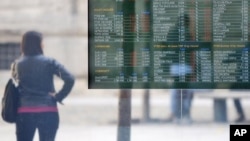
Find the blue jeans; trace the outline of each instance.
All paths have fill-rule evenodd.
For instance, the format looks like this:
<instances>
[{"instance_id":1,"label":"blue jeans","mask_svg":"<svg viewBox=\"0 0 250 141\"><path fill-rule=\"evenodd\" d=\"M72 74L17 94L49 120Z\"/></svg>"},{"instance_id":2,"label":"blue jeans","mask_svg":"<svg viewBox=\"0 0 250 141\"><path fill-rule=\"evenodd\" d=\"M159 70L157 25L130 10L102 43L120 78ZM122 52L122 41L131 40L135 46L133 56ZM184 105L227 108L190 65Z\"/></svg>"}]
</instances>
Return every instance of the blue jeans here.
<instances>
[{"instance_id":1,"label":"blue jeans","mask_svg":"<svg viewBox=\"0 0 250 141\"><path fill-rule=\"evenodd\" d=\"M234 104L236 108L237 114L238 112L239 117L245 117L244 113L241 102L240 103L240 99L234 99Z\"/></svg>"},{"instance_id":2,"label":"blue jeans","mask_svg":"<svg viewBox=\"0 0 250 141\"><path fill-rule=\"evenodd\" d=\"M17 141L33 141L35 130L38 129L39 137L40 141L54 141L59 124L59 116L57 112L48 112L44 113L24 113L18 114L18 115L16 123L16 133Z\"/></svg>"},{"instance_id":3,"label":"blue jeans","mask_svg":"<svg viewBox=\"0 0 250 141\"><path fill-rule=\"evenodd\" d=\"M190 112L191 104L193 97L193 92L192 90L184 89L183 88L182 93L181 95L181 90L179 89L173 89L175 90L171 90L171 111L173 115L175 118L179 118L179 119L183 117L191 118L190 117Z\"/></svg>"}]
</instances>

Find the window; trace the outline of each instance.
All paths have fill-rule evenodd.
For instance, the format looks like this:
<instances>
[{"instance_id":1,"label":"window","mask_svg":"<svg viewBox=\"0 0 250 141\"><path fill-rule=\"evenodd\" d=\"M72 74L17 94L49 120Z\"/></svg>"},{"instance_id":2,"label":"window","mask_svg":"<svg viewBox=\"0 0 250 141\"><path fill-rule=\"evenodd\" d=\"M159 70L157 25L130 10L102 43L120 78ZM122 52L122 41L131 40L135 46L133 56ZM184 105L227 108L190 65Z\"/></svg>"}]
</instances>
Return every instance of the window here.
<instances>
[{"instance_id":1,"label":"window","mask_svg":"<svg viewBox=\"0 0 250 141\"><path fill-rule=\"evenodd\" d=\"M10 66L13 61L19 56L20 56L20 44L18 43L0 43L0 70L6 70L10 69Z\"/></svg>"}]
</instances>

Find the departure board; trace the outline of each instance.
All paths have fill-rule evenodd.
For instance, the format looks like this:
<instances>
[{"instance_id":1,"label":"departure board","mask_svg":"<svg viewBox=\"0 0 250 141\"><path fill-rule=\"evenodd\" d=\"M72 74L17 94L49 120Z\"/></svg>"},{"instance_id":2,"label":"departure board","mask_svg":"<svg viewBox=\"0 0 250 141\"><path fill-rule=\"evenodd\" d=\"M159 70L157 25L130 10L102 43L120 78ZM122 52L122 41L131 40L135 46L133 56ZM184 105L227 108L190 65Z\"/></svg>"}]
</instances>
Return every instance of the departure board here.
<instances>
[{"instance_id":1,"label":"departure board","mask_svg":"<svg viewBox=\"0 0 250 141\"><path fill-rule=\"evenodd\" d=\"M91 0L89 3L89 65L89 88L146 88L157 88L209 89L223 88L236 89L250 89L249 61L250 35L249 29L250 23L250 1L246 0Z\"/></svg>"}]
</instances>

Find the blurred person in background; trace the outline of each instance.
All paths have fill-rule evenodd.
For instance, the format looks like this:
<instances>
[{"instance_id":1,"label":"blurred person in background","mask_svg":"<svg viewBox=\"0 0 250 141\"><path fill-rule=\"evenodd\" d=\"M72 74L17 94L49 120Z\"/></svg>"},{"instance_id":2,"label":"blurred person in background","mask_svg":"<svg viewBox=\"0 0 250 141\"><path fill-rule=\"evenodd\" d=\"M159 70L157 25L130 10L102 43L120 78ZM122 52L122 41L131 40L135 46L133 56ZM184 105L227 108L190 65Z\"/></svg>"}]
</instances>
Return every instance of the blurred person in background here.
<instances>
[{"instance_id":1,"label":"blurred person in background","mask_svg":"<svg viewBox=\"0 0 250 141\"><path fill-rule=\"evenodd\" d=\"M172 89L171 92L171 106L170 104L171 110L171 115L169 119L171 121L172 121L176 123L182 123L189 124L192 122L190 114L191 110L190 111L193 97L193 93L194 93L192 89ZM190 29L190 16L187 14L183 14L178 18L176 23L174 27L169 31L167 38L167 42L179 43L180 42L187 42L192 41L192 37ZM181 62L180 60L175 60L177 61L172 63L170 67L171 68L170 73L172 75L176 82L180 82L182 78L187 82L191 81L192 77L190 77L193 69L192 54L183 56L185 61ZM184 49L183 52L187 52ZM181 34L183 34L182 38Z\"/></svg>"},{"instance_id":2,"label":"blurred person in background","mask_svg":"<svg viewBox=\"0 0 250 141\"><path fill-rule=\"evenodd\" d=\"M20 93L20 97L17 120L16 121L16 133L17 141L32 141L34 137L35 131L37 128L40 140L41 141L54 141L56 136L57 130L59 126L59 116L58 112L57 103L62 103L63 99L69 94L74 84L74 79L73 75L58 62L55 59L47 57L43 54L42 34L38 32L34 31L29 31L24 34L22 38L21 49L21 55L12 65L12 75L16 82L17 82ZM61 89L56 93L53 81L54 75L55 75L62 79L64 83Z\"/></svg>"},{"instance_id":3,"label":"blurred person in background","mask_svg":"<svg viewBox=\"0 0 250 141\"><path fill-rule=\"evenodd\" d=\"M238 116L236 120L234 121L237 122L244 122L245 120L245 115L243 110L242 105L240 101L240 99L235 99L233 100L234 104L234 105L238 114Z\"/></svg>"}]
</instances>

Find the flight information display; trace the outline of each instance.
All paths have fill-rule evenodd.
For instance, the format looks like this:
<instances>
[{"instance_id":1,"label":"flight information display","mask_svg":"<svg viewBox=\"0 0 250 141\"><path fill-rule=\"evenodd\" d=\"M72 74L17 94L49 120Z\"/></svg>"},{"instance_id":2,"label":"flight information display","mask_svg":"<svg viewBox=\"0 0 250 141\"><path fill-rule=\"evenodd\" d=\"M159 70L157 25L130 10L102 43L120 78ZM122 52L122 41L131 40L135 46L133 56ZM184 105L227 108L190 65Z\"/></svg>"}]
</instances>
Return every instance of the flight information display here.
<instances>
[{"instance_id":1,"label":"flight information display","mask_svg":"<svg viewBox=\"0 0 250 141\"><path fill-rule=\"evenodd\" d=\"M249 30L250 22L250 1L246 0L90 0L89 5L89 88L158 88L211 89L221 88L238 89L250 89L250 84L249 64L250 34Z\"/></svg>"}]
</instances>

